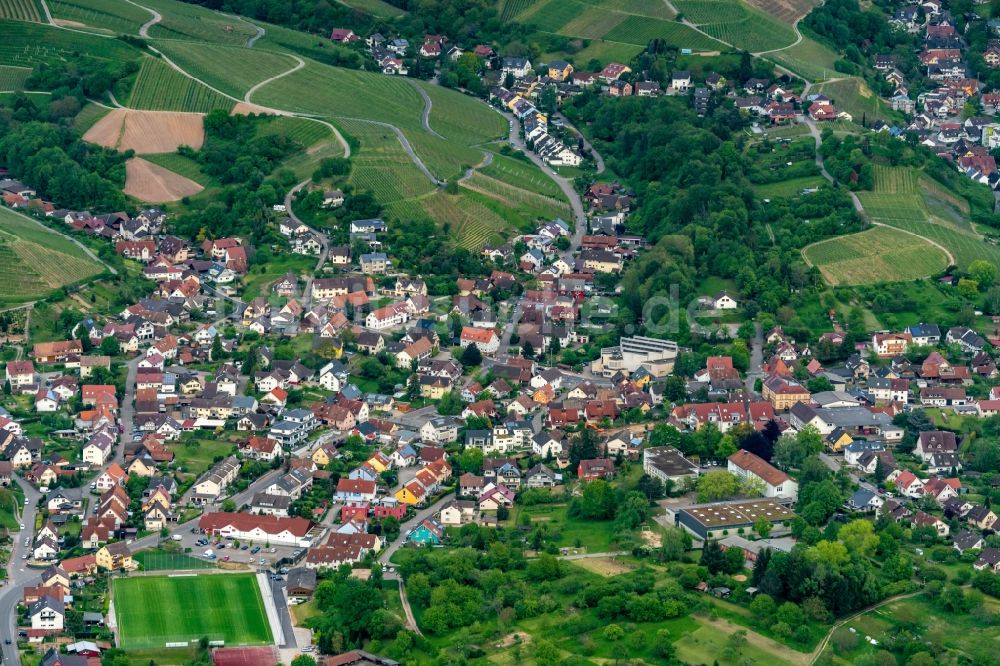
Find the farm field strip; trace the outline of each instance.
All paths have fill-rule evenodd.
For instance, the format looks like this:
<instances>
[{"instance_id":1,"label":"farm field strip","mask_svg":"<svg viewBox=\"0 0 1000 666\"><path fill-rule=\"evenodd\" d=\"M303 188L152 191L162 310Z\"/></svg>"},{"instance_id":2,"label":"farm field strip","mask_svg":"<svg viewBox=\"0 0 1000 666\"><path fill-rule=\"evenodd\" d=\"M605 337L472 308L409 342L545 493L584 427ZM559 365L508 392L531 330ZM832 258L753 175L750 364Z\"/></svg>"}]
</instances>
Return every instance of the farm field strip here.
<instances>
[{"instance_id":1,"label":"farm field strip","mask_svg":"<svg viewBox=\"0 0 1000 666\"><path fill-rule=\"evenodd\" d=\"M41 21L39 8L35 0L0 0L0 18L31 22L37 22Z\"/></svg>"},{"instance_id":2,"label":"farm field strip","mask_svg":"<svg viewBox=\"0 0 1000 666\"><path fill-rule=\"evenodd\" d=\"M499 7L500 20L505 23L513 20L522 14L538 0L501 0Z\"/></svg>"},{"instance_id":3,"label":"farm field strip","mask_svg":"<svg viewBox=\"0 0 1000 666\"><path fill-rule=\"evenodd\" d=\"M215 88L232 96L242 99L247 91L259 82L286 71L295 65L295 60L286 55L256 49L169 40L158 40L157 47L181 68Z\"/></svg>"},{"instance_id":4,"label":"farm field strip","mask_svg":"<svg viewBox=\"0 0 1000 666\"><path fill-rule=\"evenodd\" d=\"M149 12L122 0L49 0L48 4L53 18L67 20L82 24L87 27L104 31L136 35L141 25L151 18Z\"/></svg>"},{"instance_id":5,"label":"farm field strip","mask_svg":"<svg viewBox=\"0 0 1000 666\"><path fill-rule=\"evenodd\" d=\"M915 193L917 178L913 169L905 168L897 168L875 164L874 169L874 193Z\"/></svg>"},{"instance_id":6,"label":"farm field strip","mask_svg":"<svg viewBox=\"0 0 1000 666\"><path fill-rule=\"evenodd\" d=\"M432 128L447 139L469 145L484 143L506 135L508 127L505 118L481 101L467 95L455 95L440 86L432 85L421 82L416 82L429 96L432 103L429 121Z\"/></svg>"},{"instance_id":7,"label":"farm field strip","mask_svg":"<svg viewBox=\"0 0 1000 666\"><path fill-rule=\"evenodd\" d=\"M556 183L531 162L526 162L494 152L492 163L479 171L479 173L504 182L519 189L528 190L567 203L564 195Z\"/></svg>"},{"instance_id":8,"label":"farm field strip","mask_svg":"<svg viewBox=\"0 0 1000 666\"><path fill-rule=\"evenodd\" d=\"M342 4L352 8L358 9L378 17L384 17L388 18L404 16L407 12L382 0L342 0Z\"/></svg>"},{"instance_id":9,"label":"farm field strip","mask_svg":"<svg viewBox=\"0 0 1000 666\"><path fill-rule=\"evenodd\" d=\"M138 57L139 51L119 40L63 30L54 26L12 21L0 21L0 64L4 64L31 67L40 62L66 62L83 57L106 61L111 60L116 61L129 60Z\"/></svg>"},{"instance_id":10,"label":"farm field strip","mask_svg":"<svg viewBox=\"0 0 1000 666\"><path fill-rule=\"evenodd\" d=\"M836 75L835 62L841 57L836 52L819 42L804 34L801 42L792 46L767 54L765 57L814 82L822 81Z\"/></svg>"},{"instance_id":11,"label":"farm field strip","mask_svg":"<svg viewBox=\"0 0 1000 666\"><path fill-rule=\"evenodd\" d=\"M602 39L644 47L653 39L662 39L666 42L677 47L698 50L712 51L725 49L725 45L712 38L699 33L688 26L676 22L652 19L645 17L629 16L626 20L604 35Z\"/></svg>"},{"instance_id":12,"label":"farm field strip","mask_svg":"<svg viewBox=\"0 0 1000 666\"><path fill-rule=\"evenodd\" d=\"M529 190L521 189L476 171L468 181L463 181L462 185L479 192L511 207L519 207L537 211L545 217L551 218L558 217L567 218L573 214L569 205L564 202L541 195Z\"/></svg>"},{"instance_id":13,"label":"farm field strip","mask_svg":"<svg viewBox=\"0 0 1000 666\"><path fill-rule=\"evenodd\" d=\"M370 191L383 202L405 199L427 194L433 191L434 187L404 152L395 135L390 129L368 123L356 121L339 121L343 129L361 143L361 148L352 155L352 169L349 181L360 189Z\"/></svg>"},{"instance_id":14,"label":"farm field strip","mask_svg":"<svg viewBox=\"0 0 1000 666\"><path fill-rule=\"evenodd\" d=\"M439 192L422 200L423 208L431 218L437 222L446 225L447 233L452 236L459 247L472 250L478 249L487 243L492 236L499 236L508 226L505 220L485 206L479 203L460 196L451 195Z\"/></svg>"},{"instance_id":15,"label":"farm field strip","mask_svg":"<svg viewBox=\"0 0 1000 666\"><path fill-rule=\"evenodd\" d=\"M249 38L256 34L256 30L246 22L217 13L199 6L177 2L170 2L166 0L142 0L140 4L158 11L163 17L162 21L152 26L149 31L150 37L155 38L195 39L195 40L219 44L244 45Z\"/></svg>"},{"instance_id":16,"label":"farm field strip","mask_svg":"<svg viewBox=\"0 0 1000 666\"><path fill-rule=\"evenodd\" d=\"M24 67L8 66L0 65L0 90L7 91L14 91L23 89L26 80L31 74L32 70Z\"/></svg>"},{"instance_id":17,"label":"farm field strip","mask_svg":"<svg viewBox=\"0 0 1000 666\"><path fill-rule=\"evenodd\" d=\"M675 6L689 20L710 35L737 47L753 52L770 50L787 46L795 42L796 36L790 26L779 22L767 14L758 11L736 0L675 0Z\"/></svg>"},{"instance_id":18,"label":"farm field strip","mask_svg":"<svg viewBox=\"0 0 1000 666\"><path fill-rule=\"evenodd\" d=\"M181 74L159 59L147 58L143 63L132 89L127 106L135 109L177 111L206 113L216 109L230 110L234 105L233 101Z\"/></svg>"}]
</instances>

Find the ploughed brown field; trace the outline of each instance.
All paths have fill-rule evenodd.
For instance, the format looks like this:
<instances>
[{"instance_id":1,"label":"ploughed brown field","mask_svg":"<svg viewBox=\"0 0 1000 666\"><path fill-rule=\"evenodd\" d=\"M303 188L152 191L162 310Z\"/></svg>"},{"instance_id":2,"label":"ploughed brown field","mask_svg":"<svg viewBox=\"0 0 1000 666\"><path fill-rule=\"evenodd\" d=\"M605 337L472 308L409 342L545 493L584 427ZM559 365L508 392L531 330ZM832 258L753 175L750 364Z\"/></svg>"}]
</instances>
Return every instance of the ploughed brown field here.
<instances>
[{"instance_id":1,"label":"ploughed brown field","mask_svg":"<svg viewBox=\"0 0 1000 666\"><path fill-rule=\"evenodd\" d=\"M84 140L121 151L132 149L138 154L175 152L180 145L187 145L195 149L200 148L204 141L203 114L176 112L154 111L141 111L119 108L110 112L90 128L84 136Z\"/></svg>"},{"instance_id":2,"label":"ploughed brown field","mask_svg":"<svg viewBox=\"0 0 1000 666\"><path fill-rule=\"evenodd\" d=\"M126 164L126 176L125 193L143 201L151 203L161 203L179 200L186 196L190 196L202 191L203 187L194 181L141 158L132 158Z\"/></svg>"}]
</instances>

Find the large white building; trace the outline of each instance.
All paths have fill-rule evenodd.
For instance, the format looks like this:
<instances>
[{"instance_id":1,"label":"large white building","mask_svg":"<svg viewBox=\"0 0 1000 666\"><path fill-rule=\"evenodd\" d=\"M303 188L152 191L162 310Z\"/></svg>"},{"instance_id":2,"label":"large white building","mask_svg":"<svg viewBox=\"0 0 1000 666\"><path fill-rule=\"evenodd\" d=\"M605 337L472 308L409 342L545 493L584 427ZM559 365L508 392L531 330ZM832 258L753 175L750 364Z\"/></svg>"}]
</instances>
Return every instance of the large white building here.
<instances>
[{"instance_id":1,"label":"large white building","mask_svg":"<svg viewBox=\"0 0 1000 666\"><path fill-rule=\"evenodd\" d=\"M315 524L304 518L219 512L204 514L199 520L198 526L203 533L238 540L264 544L292 546L304 548L311 546Z\"/></svg>"},{"instance_id":2,"label":"large white building","mask_svg":"<svg viewBox=\"0 0 1000 666\"><path fill-rule=\"evenodd\" d=\"M663 377L672 371L679 350L676 342L640 336L622 337L618 345L601 349L601 358L592 362L592 371L605 377L612 377L619 371L630 374L643 367L656 377Z\"/></svg>"},{"instance_id":3,"label":"large white building","mask_svg":"<svg viewBox=\"0 0 1000 666\"><path fill-rule=\"evenodd\" d=\"M764 496L770 498L782 498L794 500L797 498L798 487L797 482L793 480L786 474L755 454L741 449L728 458L728 471L742 479L749 479L756 483L761 484Z\"/></svg>"}]
</instances>

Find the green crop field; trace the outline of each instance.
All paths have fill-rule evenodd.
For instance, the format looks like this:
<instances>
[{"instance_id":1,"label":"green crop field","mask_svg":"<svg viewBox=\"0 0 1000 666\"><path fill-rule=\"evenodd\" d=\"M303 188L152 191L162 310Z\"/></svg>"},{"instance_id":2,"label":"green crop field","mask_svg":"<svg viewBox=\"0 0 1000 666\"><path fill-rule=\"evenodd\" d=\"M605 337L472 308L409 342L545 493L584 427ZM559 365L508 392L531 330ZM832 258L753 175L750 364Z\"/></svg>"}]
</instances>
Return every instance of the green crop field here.
<instances>
[{"instance_id":1,"label":"green crop field","mask_svg":"<svg viewBox=\"0 0 1000 666\"><path fill-rule=\"evenodd\" d=\"M40 10L38 5L35 0L0 0L0 18L34 22L40 22Z\"/></svg>"},{"instance_id":2,"label":"green crop field","mask_svg":"<svg viewBox=\"0 0 1000 666\"><path fill-rule=\"evenodd\" d=\"M726 46L711 38L701 34L689 27L676 22L659 20L636 16L630 16L605 35L603 39L644 47L654 39L662 39L667 43L682 48L711 51L726 50Z\"/></svg>"},{"instance_id":3,"label":"green crop field","mask_svg":"<svg viewBox=\"0 0 1000 666\"><path fill-rule=\"evenodd\" d=\"M480 171L484 174L518 188L527 190L566 202L565 196L556 183L532 163L497 153L495 153L491 164Z\"/></svg>"},{"instance_id":4,"label":"green crop field","mask_svg":"<svg viewBox=\"0 0 1000 666\"><path fill-rule=\"evenodd\" d=\"M818 268L830 285L854 285L911 280L926 277L946 268L948 263L945 253L918 237L908 234L902 234L883 227L877 227L863 232L826 240L807 247L803 252L805 257Z\"/></svg>"},{"instance_id":5,"label":"green crop field","mask_svg":"<svg viewBox=\"0 0 1000 666\"><path fill-rule=\"evenodd\" d=\"M286 55L242 47L211 45L202 43L160 40L156 46L182 69L213 87L232 96L242 99L245 93L257 83L291 69L296 63L292 58Z\"/></svg>"},{"instance_id":6,"label":"green crop field","mask_svg":"<svg viewBox=\"0 0 1000 666\"><path fill-rule=\"evenodd\" d=\"M432 129L447 139L470 145L481 144L507 135L508 129L507 121L502 116L480 100L467 95L457 94L443 87L420 82L416 82L430 97L432 104L429 121Z\"/></svg>"},{"instance_id":7,"label":"green crop field","mask_svg":"<svg viewBox=\"0 0 1000 666\"><path fill-rule=\"evenodd\" d=\"M73 119L72 123L74 128L79 132L83 134L99 120L109 113L111 109L107 107L92 103L87 103Z\"/></svg>"},{"instance_id":8,"label":"green crop field","mask_svg":"<svg viewBox=\"0 0 1000 666\"><path fill-rule=\"evenodd\" d=\"M743 4L737 0L675 0L674 5L690 21L712 36L739 48L754 52L776 49L793 44L796 38L793 30L789 26Z\"/></svg>"},{"instance_id":9,"label":"green crop field","mask_svg":"<svg viewBox=\"0 0 1000 666\"><path fill-rule=\"evenodd\" d=\"M13 91L22 90L26 79L30 76L32 70L24 67L6 66L0 66L0 91Z\"/></svg>"},{"instance_id":10,"label":"green crop field","mask_svg":"<svg viewBox=\"0 0 1000 666\"><path fill-rule=\"evenodd\" d=\"M498 11L500 15L501 21L506 22L513 21L521 14L531 7L537 0L500 0Z\"/></svg>"},{"instance_id":11,"label":"green crop field","mask_svg":"<svg viewBox=\"0 0 1000 666\"><path fill-rule=\"evenodd\" d=\"M348 6L368 13L374 16L388 18L403 16L406 12L382 0L343 0L343 4Z\"/></svg>"},{"instance_id":12,"label":"green crop field","mask_svg":"<svg viewBox=\"0 0 1000 666\"><path fill-rule=\"evenodd\" d=\"M95 29L124 34L137 34L140 26L152 18L150 12L122 0L50 0L48 4L54 18L76 22Z\"/></svg>"},{"instance_id":13,"label":"green crop field","mask_svg":"<svg viewBox=\"0 0 1000 666\"><path fill-rule=\"evenodd\" d=\"M120 40L107 38L59 29L53 26L0 20L0 64L31 67L40 62L67 62L82 57L118 61L136 59L140 52Z\"/></svg>"},{"instance_id":14,"label":"green crop field","mask_svg":"<svg viewBox=\"0 0 1000 666\"><path fill-rule=\"evenodd\" d=\"M307 148L322 141L332 138L332 133L329 128L321 123L305 118L278 116L272 118L269 122L261 126L257 131L257 136L276 135L284 136Z\"/></svg>"},{"instance_id":15,"label":"green crop field","mask_svg":"<svg viewBox=\"0 0 1000 666\"><path fill-rule=\"evenodd\" d=\"M580 2L609 10L658 18L672 19L675 15L663 0L579 0Z\"/></svg>"},{"instance_id":16,"label":"green crop field","mask_svg":"<svg viewBox=\"0 0 1000 666\"><path fill-rule=\"evenodd\" d=\"M418 92L402 78L361 71L342 69L309 62L306 67L266 85L257 91L251 100L256 103L300 113L370 119L394 124L404 130L422 131L420 121L423 104ZM483 113L491 112L484 107Z\"/></svg>"},{"instance_id":17,"label":"green crop field","mask_svg":"<svg viewBox=\"0 0 1000 666\"><path fill-rule=\"evenodd\" d=\"M520 208L535 211L538 216L551 219L557 217L568 219L572 216L572 211L569 205L565 202L538 194L534 191L518 188L479 172L475 172L469 181L464 181L463 185L486 195L511 208Z\"/></svg>"},{"instance_id":18,"label":"green crop field","mask_svg":"<svg viewBox=\"0 0 1000 666\"><path fill-rule=\"evenodd\" d=\"M205 187L215 184L212 178L203 171L197 161L187 157L174 153L160 153L156 154L144 154L142 158L147 160L194 181Z\"/></svg>"},{"instance_id":19,"label":"green crop field","mask_svg":"<svg viewBox=\"0 0 1000 666\"><path fill-rule=\"evenodd\" d=\"M484 205L466 197L439 192L422 200L423 208L432 219L443 225L447 233L459 247L474 250L480 249L493 238L502 238L502 233L508 229L507 222L501 217Z\"/></svg>"},{"instance_id":20,"label":"green crop field","mask_svg":"<svg viewBox=\"0 0 1000 666\"><path fill-rule=\"evenodd\" d=\"M329 38L329 34L311 34L258 21L254 21L267 31L265 35L255 42L254 49L267 49L271 50L293 52L301 56L307 56L323 62L336 62L338 58L354 53L351 49L346 46L332 42Z\"/></svg>"},{"instance_id":21,"label":"green crop field","mask_svg":"<svg viewBox=\"0 0 1000 666\"><path fill-rule=\"evenodd\" d=\"M879 193L904 193L908 194L916 192L917 177L914 170L906 168L895 168L882 165L874 165L874 192Z\"/></svg>"},{"instance_id":22,"label":"green crop field","mask_svg":"<svg viewBox=\"0 0 1000 666\"><path fill-rule=\"evenodd\" d=\"M821 81L838 75L835 70L834 65L839 56L835 51L803 33L803 38L801 42L787 48L766 55L767 58L812 81Z\"/></svg>"},{"instance_id":23,"label":"green crop field","mask_svg":"<svg viewBox=\"0 0 1000 666\"><path fill-rule=\"evenodd\" d=\"M85 254L81 248L64 236L37 224L32 220L5 208L0 208L0 301L7 303L33 300L44 296L61 287L77 283L102 272L103 267Z\"/></svg>"},{"instance_id":24,"label":"green crop field","mask_svg":"<svg viewBox=\"0 0 1000 666\"><path fill-rule=\"evenodd\" d=\"M357 121L339 121L340 126L351 136L361 143L360 149L352 154L352 166L350 181L357 188L370 191L383 203L430 194L435 188L424 174L420 172L406 154L392 131L380 126Z\"/></svg>"},{"instance_id":25,"label":"green crop field","mask_svg":"<svg viewBox=\"0 0 1000 666\"><path fill-rule=\"evenodd\" d=\"M185 643L207 637L213 641L224 641L228 645L255 645L270 644L273 639L256 578L254 574L213 574L181 576L147 576L115 579L112 588L121 646L127 650L163 648L169 643Z\"/></svg>"},{"instance_id":26,"label":"green crop field","mask_svg":"<svg viewBox=\"0 0 1000 666\"><path fill-rule=\"evenodd\" d=\"M150 28L149 35L154 38L163 38L193 40L222 44L245 45L247 40L256 34L256 30L247 22L194 5L168 0L142 0L141 5L157 10L164 19Z\"/></svg>"},{"instance_id":27,"label":"green crop field","mask_svg":"<svg viewBox=\"0 0 1000 666\"><path fill-rule=\"evenodd\" d=\"M233 101L181 74L159 59L147 58L143 63L132 89L128 104L131 109L200 112L206 113L215 109L231 109L234 105Z\"/></svg>"}]
</instances>

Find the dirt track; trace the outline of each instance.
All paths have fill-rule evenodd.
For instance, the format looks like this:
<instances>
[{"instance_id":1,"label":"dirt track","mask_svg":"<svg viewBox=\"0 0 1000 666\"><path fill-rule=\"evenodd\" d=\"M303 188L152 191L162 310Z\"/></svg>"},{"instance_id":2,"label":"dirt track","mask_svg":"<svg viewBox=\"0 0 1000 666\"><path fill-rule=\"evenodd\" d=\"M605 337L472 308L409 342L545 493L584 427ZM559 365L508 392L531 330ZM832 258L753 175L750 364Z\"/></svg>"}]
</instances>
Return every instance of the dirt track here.
<instances>
[{"instance_id":1,"label":"dirt track","mask_svg":"<svg viewBox=\"0 0 1000 666\"><path fill-rule=\"evenodd\" d=\"M181 144L197 149L202 146L204 139L202 114L177 112L139 111L121 108L113 110L92 126L83 137L86 141L122 151L131 149L139 154L150 153L175 152Z\"/></svg>"},{"instance_id":2,"label":"dirt track","mask_svg":"<svg viewBox=\"0 0 1000 666\"><path fill-rule=\"evenodd\" d=\"M204 189L201 185L189 179L141 158L133 158L126 163L126 184L124 189L125 193L146 202L153 203L160 203L179 200L184 197L196 194Z\"/></svg>"}]
</instances>

